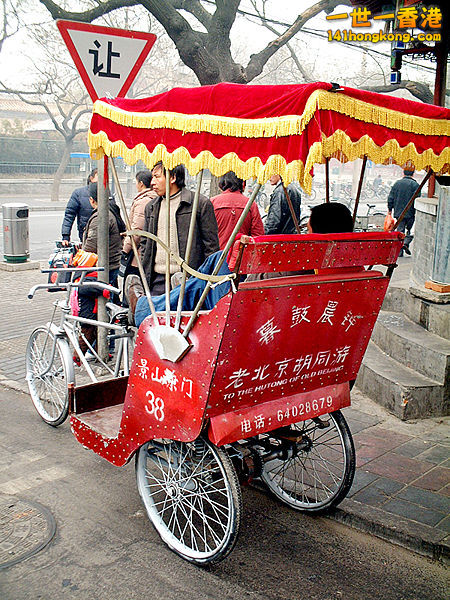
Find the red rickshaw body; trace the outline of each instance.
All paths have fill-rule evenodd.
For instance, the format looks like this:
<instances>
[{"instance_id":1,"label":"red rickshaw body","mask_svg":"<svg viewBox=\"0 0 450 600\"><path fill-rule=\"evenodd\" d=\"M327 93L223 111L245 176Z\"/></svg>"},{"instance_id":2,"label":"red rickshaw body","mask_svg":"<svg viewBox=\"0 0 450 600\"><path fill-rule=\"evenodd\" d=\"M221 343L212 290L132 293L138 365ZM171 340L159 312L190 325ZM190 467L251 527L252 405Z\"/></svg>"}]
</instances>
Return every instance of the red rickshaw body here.
<instances>
[{"instance_id":1,"label":"red rickshaw body","mask_svg":"<svg viewBox=\"0 0 450 600\"><path fill-rule=\"evenodd\" d=\"M387 265L395 262L402 245L403 233L353 233L349 234L322 235L262 236L235 243L235 271L239 274L284 271L295 265L297 270L315 270L319 273L241 282L236 290L222 298L213 309L200 314L189 336L191 350L176 364L159 358L148 333L155 323L148 317L139 329L130 374L126 388L122 385L122 401L94 410L80 411L85 390L77 389L71 422L74 433L80 442L116 465L124 465L144 442L158 438L193 441L205 427L212 442L221 445L340 409L350 404L349 381L355 380L390 279L379 271L363 268L376 262ZM181 328L186 325L189 315L184 314Z\"/></svg>"}]
</instances>

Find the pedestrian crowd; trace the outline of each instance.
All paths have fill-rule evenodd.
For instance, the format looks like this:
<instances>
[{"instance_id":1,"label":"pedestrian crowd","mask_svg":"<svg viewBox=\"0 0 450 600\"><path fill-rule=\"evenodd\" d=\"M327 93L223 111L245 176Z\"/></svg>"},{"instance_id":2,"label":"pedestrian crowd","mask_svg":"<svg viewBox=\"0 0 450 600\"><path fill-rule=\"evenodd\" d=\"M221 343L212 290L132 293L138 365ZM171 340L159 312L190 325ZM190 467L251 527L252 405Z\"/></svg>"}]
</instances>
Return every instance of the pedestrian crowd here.
<instances>
[{"instance_id":1,"label":"pedestrian crowd","mask_svg":"<svg viewBox=\"0 0 450 600\"><path fill-rule=\"evenodd\" d=\"M224 249L249 200L244 194L245 182L230 171L219 178L220 194L209 199L201 193L198 198L195 226L190 228L195 195L186 187L184 166L180 165L167 171L160 161L151 170L141 170L135 174L136 194L132 202L129 214L130 229L147 232L150 237L135 235L134 240L156 312L165 309L166 275L168 270L171 276L170 307L176 309L180 292L181 270L177 257L185 258L189 246L188 265L203 274L211 274L216 267ZM125 234L125 227L118 207L111 196L109 202L109 283L117 288L119 273L124 281L122 305L130 308L129 316L138 326L150 312L131 238ZM256 201L240 226L239 233L248 236L293 234L298 232L301 213L301 194L297 183L292 183L285 187L279 174L275 174L269 180L273 188L264 225ZM81 251L95 257L98 251L97 168L88 177L86 186L74 190L67 206L62 226L63 245L69 245L75 219L81 243ZM353 231L353 222L349 209L342 204L335 202L313 207L308 224L308 233L328 233ZM411 170L404 170L404 178L394 184L388 197L388 212L398 218L418 186ZM206 280L189 276L185 286L183 310L192 310L205 288ZM78 298L80 317L95 319L97 293L85 285ZM414 221L414 206L412 205L398 229L406 233L402 252L410 254L411 231ZM231 288L228 281L211 289L205 301L204 308L211 308ZM82 325L82 334L90 344L95 343L95 327ZM294 272L256 275L260 278L298 274ZM230 273L225 260L217 273L223 275ZM168 265L166 249L154 240L157 236L170 250ZM83 352L87 351L86 341L79 339ZM87 259L81 255L78 264ZM167 201L166 186L169 192Z\"/></svg>"}]
</instances>

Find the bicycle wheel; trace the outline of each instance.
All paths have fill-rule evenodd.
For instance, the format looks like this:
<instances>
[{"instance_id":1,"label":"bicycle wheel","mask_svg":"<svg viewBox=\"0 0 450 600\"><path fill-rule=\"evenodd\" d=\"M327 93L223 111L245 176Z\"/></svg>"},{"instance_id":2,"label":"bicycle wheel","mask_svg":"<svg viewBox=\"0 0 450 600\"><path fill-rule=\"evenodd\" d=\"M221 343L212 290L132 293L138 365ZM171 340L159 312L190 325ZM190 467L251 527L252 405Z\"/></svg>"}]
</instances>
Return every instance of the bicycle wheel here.
<instances>
[{"instance_id":1,"label":"bicycle wheel","mask_svg":"<svg viewBox=\"0 0 450 600\"><path fill-rule=\"evenodd\" d=\"M139 449L136 459L136 473L138 489L150 519L163 541L176 553L188 561L201 565L219 562L231 551L236 541L240 523L242 507L241 492L236 473L230 459L226 453L203 438L199 438L193 442L186 443L167 440L153 441L145 444Z\"/></svg>"},{"instance_id":2,"label":"bicycle wheel","mask_svg":"<svg viewBox=\"0 0 450 600\"><path fill-rule=\"evenodd\" d=\"M321 417L320 421L309 420L292 426L302 434L301 447L292 457L284 461L274 460L263 464L262 479L274 495L290 506L298 510L317 513L323 512L339 503L349 491L353 480L355 469L355 451L350 431L341 411L336 411Z\"/></svg>"},{"instance_id":3,"label":"bicycle wheel","mask_svg":"<svg viewBox=\"0 0 450 600\"><path fill-rule=\"evenodd\" d=\"M74 379L69 346L65 341L58 339L45 327L35 329L29 339L26 352L26 377L32 400L37 411L43 420L50 425L57 426L64 422L67 417L69 408L68 389L68 383L72 383Z\"/></svg>"}]
</instances>

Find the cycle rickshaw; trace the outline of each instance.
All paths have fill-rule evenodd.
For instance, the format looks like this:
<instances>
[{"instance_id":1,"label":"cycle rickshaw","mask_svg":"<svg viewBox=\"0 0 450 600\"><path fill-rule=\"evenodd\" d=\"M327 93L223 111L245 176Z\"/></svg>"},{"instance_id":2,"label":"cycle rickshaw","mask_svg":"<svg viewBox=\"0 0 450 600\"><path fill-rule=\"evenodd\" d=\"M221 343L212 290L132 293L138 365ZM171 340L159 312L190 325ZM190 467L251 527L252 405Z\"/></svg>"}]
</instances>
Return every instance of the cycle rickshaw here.
<instances>
[{"instance_id":1,"label":"cycle rickshaw","mask_svg":"<svg viewBox=\"0 0 450 600\"><path fill-rule=\"evenodd\" d=\"M125 465L135 456L138 489L151 521L166 544L185 559L202 566L223 559L234 547L241 518L241 483L259 478L277 498L296 509L317 514L338 504L350 490L355 469L355 453L351 434L340 409L350 406L350 384L355 380L402 245L403 233L384 232L246 237L234 238L260 187L256 184L245 211L220 259L229 261L231 289L211 310L202 310L205 293L192 312L171 311L169 304L164 313L153 313L140 325L129 376L70 389L70 423L77 440L116 466ZM417 169L440 172L449 170L449 111L445 109L325 83L284 86L244 86L227 84L191 89L176 89L148 99L103 99L95 102L88 140L93 158L109 157L117 186L119 182L112 157L121 156L130 165L141 159L150 167L162 159L166 170L183 163L191 174L200 173L197 197L203 168L218 176L232 169L241 179L256 178L261 185L274 173L279 173L286 185L295 178L309 192L315 165L336 157L344 161L360 157L380 163L414 164ZM176 257L183 272L182 288L188 275L207 279L205 291L223 279L216 268L212 275L202 275L189 267L189 243L185 257ZM306 270L310 273L249 281L245 275ZM196 209L194 205L191 227L195 227ZM170 253L164 239L159 242Z\"/></svg>"}]
</instances>

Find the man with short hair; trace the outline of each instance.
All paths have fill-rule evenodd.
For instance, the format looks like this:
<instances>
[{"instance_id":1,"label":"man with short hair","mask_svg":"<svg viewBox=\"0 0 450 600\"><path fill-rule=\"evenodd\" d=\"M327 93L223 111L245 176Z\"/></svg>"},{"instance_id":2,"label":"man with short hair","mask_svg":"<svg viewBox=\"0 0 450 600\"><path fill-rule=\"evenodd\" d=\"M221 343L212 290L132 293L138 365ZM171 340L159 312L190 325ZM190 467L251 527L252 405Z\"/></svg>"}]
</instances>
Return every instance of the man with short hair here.
<instances>
[{"instance_id":1,"label":"man with short hair","mask_svg":"<svg viewBox=\"0 0 450 600\"><path fill-rule=\"evenodd\" d=\"M394 210L394 218L398 219L401 214L419 186L419 185L413 178L415 168L403 169L404 177L393 184L388 197L388 211L390 215ZM409 246L413 238L411 232L415 219L414 201L398 227L397 230L405 234L403 246L399 256L403 256L403 251L408 255L412 255Z\"/></svg>"},{"instance_id":2,"label":"man with short hair","mask_svg":"<svg viewBox=\"0 0 450 600\"><path fill-rule=\"evenodd\" d=\"M83 241L83 234L87 223L93 211L90 201L89 188L90 184L98 182L98 169L94 168L88 176L86 186L81 187L74 190L67 204L62 225L62 235L63 245L68 246L71 238L71 232L75 219L77 219L77 226L79 239Z\"/></svg>"},{"instance_id":3,"label":"man with short hair","mask_svg":"<svg viewBox=\"0 0 450 600\"><path fill-rule=\"evenodd\" d=\"M219 188L223 191L219 195L211 198L215 213L218 225L219 241L221 250L225 247L249 199L243 193L245 185L244 181L236 176L234 172L230 171L219 178ZM264 235L264 228L257 204L254 201L239 231L240 234L253 236Z\"/></svg>"},{"instance_id":4,"label":"man with short hair","mask_svg":"<svg viewBox=\"0 0 450 600\"><path fill-rule=\"evenodd\" d=\"M270 202L268 214L264 226L265 234L293 234L297 232L285 194L282 180L280 174L276 174L271 176L269 180L270 184L275 186L270 198ZM297 184L292 183L287 186L287 191L291 200L298 223L300 221L301 207L301 194Z\"/></svg>"},{"instance_id":5,"label":"man with short hair","mask_svg":"<svg viewBox=\"0 0 450 600\"><path fill-rule=\"evenodd\" d=\"M184 259L186 250L194 193L185 188L185 171L183 165L179 165L169 171L170 216L170 249ZM207 257L219 249L218 229L213 206L210 200L204 196L200 195L188 264L196 270ZM157 236L165 243L167 239L167 224L166 173L163 164L159 162L153 167L151 184L153 190L159 195L154 199L150 200L144 209L145 219L144 230ZM162 246L150 238L142 237L140 245L140 250L143 266L151 293L156 296L165 292L166 253ZM170 271L171 275L180 270L178 265L171 257L170 262Z\"/></svg>"}]
</instances>

